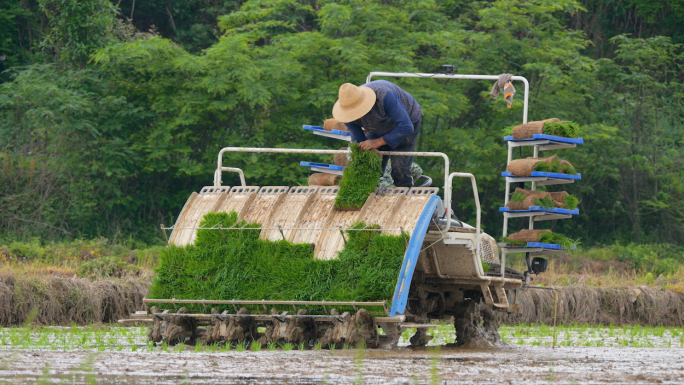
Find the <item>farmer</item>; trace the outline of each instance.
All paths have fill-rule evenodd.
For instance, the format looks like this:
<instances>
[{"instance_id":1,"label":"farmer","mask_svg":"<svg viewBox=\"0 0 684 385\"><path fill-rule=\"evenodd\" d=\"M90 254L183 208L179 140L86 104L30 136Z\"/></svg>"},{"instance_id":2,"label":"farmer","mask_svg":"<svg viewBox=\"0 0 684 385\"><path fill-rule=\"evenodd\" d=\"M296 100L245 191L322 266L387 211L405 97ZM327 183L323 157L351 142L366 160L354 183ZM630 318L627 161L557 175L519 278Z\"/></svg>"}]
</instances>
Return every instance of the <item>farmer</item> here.
<instances>
[{"instance_id":1,"label":"farmer","mask_svg":"<svg viewBox=\"0 0 684 385\"><path fill-rule=\"evenodd\" d=\"M413 152L415 148L417 136L419 132L422 117L421 107L411 95L393 83L383 80L370 82L358 87L347 82L341 86L339 92L339 100L335 103L332 113L334 118L339 121L345 123L351 134L352 141L359 143L359 147L364 150L375 149L382 151ZM382 161L382 169L385 170L388 160L391 160L391 174L395 187L413 187L413 180L410 168L414 156L384 156Z\"/></svg>"}]
</instances>

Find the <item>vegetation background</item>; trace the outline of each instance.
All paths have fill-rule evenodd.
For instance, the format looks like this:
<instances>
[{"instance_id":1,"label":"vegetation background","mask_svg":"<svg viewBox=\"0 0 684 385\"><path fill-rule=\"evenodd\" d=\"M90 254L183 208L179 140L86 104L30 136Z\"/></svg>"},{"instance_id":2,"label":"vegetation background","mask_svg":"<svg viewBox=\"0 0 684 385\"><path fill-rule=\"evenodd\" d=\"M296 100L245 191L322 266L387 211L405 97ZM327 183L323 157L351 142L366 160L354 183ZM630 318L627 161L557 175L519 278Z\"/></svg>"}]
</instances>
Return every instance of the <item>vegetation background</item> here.
<instances>
[{"instance_id":1,"label":"vegetation background","mask_svg":"<svg viewBox=\"0 0 684 385\"><path fill-rule=\"evenodd\" d=\"M190 193L210 183L218 150L225 146L338 148L339 142L301 133L301 124L321 124L330 114L340 83L362 84L370 71L439 72L442 64L453 64L458 74L520 74L530 80L530 121L556 117L581 123L586 145L560 153L582 173L583 181L566 188L580 199L580 217L548 224L555 230L581 240L585 246L628 245L677 260L684 261L684 155L684 70L683 0L506 0L484 1L440 0L316 0L146 0L4 0L0 6L0 239L7 243L38 238L43 242L102 237L139 246L165 243L158 224L172 224ZM417 150L446 152L452 159L451 169L474 173L478 179L485 231L500 236L504 185L499 173L505 168L506 154L501 129L521 122L523 89L519 87L512 108L488 97L490 82L407 79L397 81L423 105L424 120ZM225 162L243 168L251 185L304 185L309 172L298 165L299 156L260 156L226 155ZM475 218L470 186L465 183L456 185L454 211L463 220ZM421 165L439 186L442 173L439 162L420 159ZM239 183L233 175L225 175L225 185Z\"/></svg>"}]
</instances>

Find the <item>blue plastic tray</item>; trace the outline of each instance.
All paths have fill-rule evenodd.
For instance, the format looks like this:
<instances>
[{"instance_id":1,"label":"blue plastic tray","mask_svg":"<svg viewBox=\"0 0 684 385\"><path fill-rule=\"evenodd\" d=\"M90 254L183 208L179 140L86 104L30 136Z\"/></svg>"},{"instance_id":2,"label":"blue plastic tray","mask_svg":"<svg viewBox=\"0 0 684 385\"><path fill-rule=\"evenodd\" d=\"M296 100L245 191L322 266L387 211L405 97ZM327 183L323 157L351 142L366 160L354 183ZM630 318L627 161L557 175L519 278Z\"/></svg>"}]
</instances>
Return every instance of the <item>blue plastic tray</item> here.
<instances>
[{"instance_id":1,"label":"blue plastic tray","mask_svg":"<svg viewBox=\"0 0 684 385\"><path fill-rule=\"evenodd\" d=\"M552 244L533 242L528 242L526 247L535 247L554 250L562 250L561 246L557 244ZM570 250L576 250L576 246L575 246Z\"/></svg>"},{"instance_id":2,"label":"blue plastic tray","mask_svg":"<svg viewBox=\"0 0 684 385\"><path fill-rule=\"evenodd\" d=\"M504 137L504 141L521 142L530 141L545 140L549 140L558 144L583 144L583 138L569 138L551 135L541 134L534 134L533 138L525 139L516 139L512 136L508 136Z\"/></svg>"},{"instance_id":3,"label":"blue plastic tray","mask_svg":"<svg viewBox=\"0 0 684 385\"><path fill-rule=\"evenodd\" d=\"M320 163L310 162L300 161L300 166L310 167L314 167L324 169L340 171L344 170L344 167L342 166L333 165Z\"/></svg>"},{"instance_id":4,"label":"blue plastic tray","mask_svg":"<svg viewBox=\"0 0 684 385\"><path fill-rule=\"evenodd\" d=\"M570 209L556 208L544 208L540 206L532 206L527 210L511 210L506 207L502 207L498 210L501 212L509 212L513 213L526 212L545 212L557 214L562 214L579 215L579 209L568 210Z\"/></svg>"},{"instance_id":5,"label":"blue plastic tray","mask_svg":"<svg viewBox=\"0 0 684 385\"><path fill-rule=\"evenodd\" d=\"M541 248L549 250L564 250L561 246L557 244L553 244L534 242L528 242L526 246L508 246L508 244L503 244L505 245L504 247L508 249L513 249L534 248ZM570 250L576 250L576 246L575 246Z\"/></svg>"},{"instance_id":6,"label":"blue plastic tray","mask_svg":"<svg viewBox=\"0 0 684 385\"><path fill-rule=\"evenodd\" d=\"M534 171L531 173L531 177L544 177L556 179L566 179L581 180L581 173L573 175L558 173L544 172ZM501 176L505 177L522 178L526 178L526 176L522 177L520 176L514 175L510 172L502 172Z\"/></svg>"},{"instance_id":7,"label":"blue plastic tray","mask_svg":"<svg viewBox=\"0 0 684 385\"><path fill-rule=\"evenodd\" d=\"M345 131L337 130L326 131L323 127L317 126L307 125L303 125L302 128L306 130L323 132L328 133L341 135L350 136L350 132Z\"/></svg>"}]
</instances>

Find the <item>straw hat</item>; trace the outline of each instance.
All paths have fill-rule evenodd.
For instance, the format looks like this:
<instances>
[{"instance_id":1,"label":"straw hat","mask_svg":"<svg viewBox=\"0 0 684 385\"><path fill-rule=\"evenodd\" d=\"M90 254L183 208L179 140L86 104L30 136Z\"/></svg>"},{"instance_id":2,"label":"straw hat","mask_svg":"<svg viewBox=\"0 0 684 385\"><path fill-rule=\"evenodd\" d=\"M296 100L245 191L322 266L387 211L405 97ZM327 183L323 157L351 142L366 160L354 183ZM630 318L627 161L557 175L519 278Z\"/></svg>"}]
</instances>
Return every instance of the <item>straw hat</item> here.
<instances>
[{"instance_id":1,"label":"straw hat","mask_svg":"<svg viewBox=\"0 0 684 385\"><path fill-rule=\"evenodd\" d=\"M343 123L347 123L361 118L369 112L375 104L376 96L375 92L371 88L364 86L356 86L350 83L345 83L340 87L338 100L333 107L332 114L335 119Z\"/></svg>"}]
</instances>

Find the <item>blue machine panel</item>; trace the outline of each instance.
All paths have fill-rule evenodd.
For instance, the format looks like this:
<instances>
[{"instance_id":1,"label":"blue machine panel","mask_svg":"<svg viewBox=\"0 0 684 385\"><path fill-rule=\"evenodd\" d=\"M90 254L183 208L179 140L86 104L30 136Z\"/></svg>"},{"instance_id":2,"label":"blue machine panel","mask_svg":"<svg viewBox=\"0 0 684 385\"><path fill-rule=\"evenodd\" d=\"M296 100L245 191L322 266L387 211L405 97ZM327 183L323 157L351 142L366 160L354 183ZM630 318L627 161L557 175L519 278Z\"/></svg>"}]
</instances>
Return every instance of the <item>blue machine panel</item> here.
<instances>
[{"instance_id":1,"label":"blue machine panel","mask_svg":"<svg viewBox=\"0 0 684 385\"><path fill-rule=\"evenodd\" d=\"M406 306L412 278L417 262L423 241L434 212L440 199L438 195L432 195L428 201L424 209L419 218L410 240L399 275L392 301L390 316L394 317L397 314L404 314Z\"/></svg>"}]
</instances>

